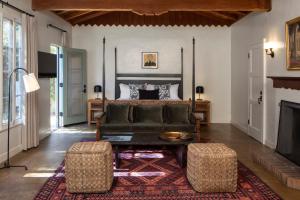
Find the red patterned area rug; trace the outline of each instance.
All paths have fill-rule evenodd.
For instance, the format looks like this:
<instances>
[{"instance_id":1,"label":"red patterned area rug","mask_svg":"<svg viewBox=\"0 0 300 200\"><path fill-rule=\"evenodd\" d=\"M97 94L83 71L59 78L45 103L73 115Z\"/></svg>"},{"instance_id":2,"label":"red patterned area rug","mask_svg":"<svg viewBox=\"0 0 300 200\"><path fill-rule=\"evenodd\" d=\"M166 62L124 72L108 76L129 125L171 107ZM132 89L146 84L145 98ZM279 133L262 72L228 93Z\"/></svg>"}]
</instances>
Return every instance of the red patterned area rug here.
<instances>
[{"instance_id":1,"label":"red patterned area rug","mask_svg":"<svg viewBox=\"0 0 300 200\"><path fill-rule=\"evenodd\" d=\"M120 155L122 159L120 169L115 170L114 176L117 178L110 192L102 194L71 194L67 192L65 183L64 172L64 164L60 166L53 177L49 178L35 198L35 200L120 200L185 200L208 199L206 200L229 199L256 200L277 200L282 199L275 193L255 175L240 162L238 168L238 190L234 193L198 193L194 191L188 182L185 174L186 170L180 168L174 156L170 151L162 150L128 150L122 152Z\"/></svg>"}]
</instances>

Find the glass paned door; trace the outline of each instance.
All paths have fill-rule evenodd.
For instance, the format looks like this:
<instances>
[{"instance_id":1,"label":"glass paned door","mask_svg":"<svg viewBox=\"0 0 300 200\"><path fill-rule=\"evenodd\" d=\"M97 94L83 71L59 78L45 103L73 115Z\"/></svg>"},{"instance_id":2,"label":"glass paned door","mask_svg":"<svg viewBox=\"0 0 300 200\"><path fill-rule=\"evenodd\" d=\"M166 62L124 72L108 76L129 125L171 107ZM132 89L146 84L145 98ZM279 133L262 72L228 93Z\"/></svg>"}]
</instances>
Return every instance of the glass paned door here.
<instances>
[{"instance_id":1,"label":"glass paned door","mask_svg":"<svg viewBox=\"0 0 300 200\"><path fill-rule=\"evenodd\" d=\"M59 108L58 104L59 100L58 87L59 71L58 69L57 71L57 76L54 78L50 78L50 121L51 129L52 131L57 129L60 126L59 121ZM50 48L50 52L51 54L55 54L57 57L57 66L59 70L59 63L58 61L59 55L59 49L60 47L55 45L51 45Z\"/></svg>"},{"instance_id":2,"label":"glass paned door","mask_svg":"<svg viewBox=\"0 0 300 200\"><path fill-rule=\"evenodd\" d=\"M13 21L5 18L3 20L3 71L3 110L2 123L6 125L8 118L8 104L9 84L8 86L9 80L9 75L11 72L13 68L13 48L14 42L13 44L14 39L13 26Z\"/></svg>"},{"instance_id":3,"label":"glass paned door","mask_svg":"<svg viewBox=\"0 0 300 200\"><path fill-rule=\"evenodd\" d=\"M22 118L22 114L24 111L23 103L25 94L24 91L24 87L22 81L23 71L22 73L18 73L16 77L16 83L15 87L16 93L15 91L16 96L15 109L15 118L16 120L20 120ZM18 23L16 23L15 30L15 58L16 68L24 68L23 64L22 43L22 28L20 24Z\"/></svg>"},{"instance_id":4,"label":"glass paned door","mask_svg":"<svg viewBox=\"0 0 300 200\"><path fill-rule=\"evenodd\" d=\"M62 74L63 80L63 126L67 125L79 123L86 122L87 118L87 106L86 83L86 50L78 49L67 48L63 48L63 76Z\"/></svg>"},{"instance_id":5,"label":"glass paned door","mask_svg":"<svg viewBox=\"0 0 300 200\"><path fill-rule=\"evenodd\" d=\"M12 71L17 68L24 68L23 44L22 37L22 25L18 21L10 19L4 17L2 23L3 30L2 31L2 36L3 68L2 73L3 81L2 104L2 125L6 125L8 121L8 115L9 81L9 76ZM25 96L23 83L22 78L24 72L20 71L14 75L13 80L15 80L11 82L11 108L12 108L10 120L14 123L19 123L22 119L24 108L24 98Z\"/></svg>"}]
</instances>

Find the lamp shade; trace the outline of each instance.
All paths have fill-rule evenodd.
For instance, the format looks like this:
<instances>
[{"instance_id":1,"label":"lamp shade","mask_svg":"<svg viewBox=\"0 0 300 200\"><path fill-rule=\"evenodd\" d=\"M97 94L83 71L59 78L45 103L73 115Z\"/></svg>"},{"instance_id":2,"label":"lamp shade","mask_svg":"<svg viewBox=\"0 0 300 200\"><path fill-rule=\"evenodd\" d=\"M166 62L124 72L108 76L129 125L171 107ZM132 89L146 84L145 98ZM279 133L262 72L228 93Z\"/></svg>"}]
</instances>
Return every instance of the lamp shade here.
<instances>
[{"instance_id":1,"label":"lamp shade","mask_svg":"<svg viewBox=\"0 0 300 200\"><path fill-rule=\"evenodd\" d=\"M95 85L94 88L94 92L97 93L102 92L102 87L99 85Z\"/></svg>"},{"instance_id":2,"label":"lamp shade","mask_svg":"<svg viewBox=\"0 0 300 200\"><path fill-rule=\"evenodd\" d=\"M196 89L196 93L199 94L203 94L204 92L204 87L202 86L197 86Z\"/></svg>"},{"instance_id":3,"label":"lamp shade","mask_svg":"<svg viewBox=\"0 0 300 200\"><path fill-rule=\"evenodd\" d=\"M40 89L39 83L38 82L34 74L32 73L28 74L27 74L23 76L23 79L25 88L25 92L28 93L33 92L39 89Z\"/></svg>"}]
</instances>

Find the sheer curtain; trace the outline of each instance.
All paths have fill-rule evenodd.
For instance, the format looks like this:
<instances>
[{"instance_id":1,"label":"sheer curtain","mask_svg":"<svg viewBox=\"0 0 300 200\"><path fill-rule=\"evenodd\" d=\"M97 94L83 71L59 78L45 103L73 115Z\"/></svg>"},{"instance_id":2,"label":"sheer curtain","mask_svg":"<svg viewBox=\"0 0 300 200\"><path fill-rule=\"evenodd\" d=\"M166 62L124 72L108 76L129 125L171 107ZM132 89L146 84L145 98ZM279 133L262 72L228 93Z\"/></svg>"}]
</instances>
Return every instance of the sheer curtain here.
<instances>
[{"instance_id":1,"label":"sheer curtain","mask_svg":"<svg viewBox=\"0 0 300 200\"><path fill-rule=\"evenodd\" d=\"M37 147L39 144L39 138L38 105L37 92L36 92L26 94L25 99L25 116L24 123L25 125L23 133L22 138L23 149L26 150L33 147ZM22 16L22 24L24 36L23 37L23 44L25 65L24 66L28 71L29 73L33 73L37 76L38 75L37 54L37 26L35 18L24 14Z\"/></svg>"},{"instance_id":2,"label":"sheer curtain","mask_svg":"<svg viewBox=\"0 0 300 200\"><path fill-rule=\"evenodd\" d=\"M69 45L68 36L67 32L61 32L61 44L59 44L63 47L68 47Z\"/></svg>"}]
</instances>

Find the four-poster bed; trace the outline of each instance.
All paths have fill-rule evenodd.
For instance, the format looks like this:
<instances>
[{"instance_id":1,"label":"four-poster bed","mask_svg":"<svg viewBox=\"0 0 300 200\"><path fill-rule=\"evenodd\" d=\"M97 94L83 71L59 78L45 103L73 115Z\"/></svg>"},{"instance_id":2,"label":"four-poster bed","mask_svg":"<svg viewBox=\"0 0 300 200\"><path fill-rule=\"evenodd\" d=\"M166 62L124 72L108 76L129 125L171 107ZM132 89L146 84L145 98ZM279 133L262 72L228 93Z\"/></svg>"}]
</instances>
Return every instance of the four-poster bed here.
<instances>
[{"instance_id":1,"label":"four-poster bed","mask_svg":"<svg viewBox=\"0 0 300 200\"><path fill-rule=\"evenodd\" d=\"M119 73L117 66L117 48L114 49L115 57L115 74L114 78L115 86L115 96L114 100L107 100L105 94L106 87L105 86L105 73L106 69L105 60L105 51L106 41L103 37L103 102L103 113L97 118L97 140L100 139L101 128L103 128L103 122L106 128L111 127L107 130L115 130L120 127L124 127L124 131L132 130L135 125L135 120L127 121L127 118L125 124L110 125L106 124L104 117L107 110L106 107L109 105L115 105L116 109L121 109L122 105L126 105L130 107L124 109L137 109L138 106L147 106L151 107L155 110L155 106L161 106L163 110L173 106L171 109L184 109L185 105L190 108L182 113L178 112L175 114L179 116L187 114L188 120L183 123L179 122L180 126L165 124L164 120L154 127L155 128L162 126L160 130L166 130L166 127L174 127L174 131L182 131L182 129L188 128L196 133L196 138L200 139L200 115L194 113L195 109L195 40L193 37L193 45L192 76L192 100L184 100L183 91L183 82L184 77L183 74L184 68L183 63L183 48L180 49L181 57L181 72L176 74L142 73ZM133 84L158 86L159 85L178 85L178 89L177 98L173 99L142 100L140 99L127 99L121 98L121 85L128 85ZM149 129L149 124L145 123L143 128L148 127ZM165 117L164 110L161 114ZM125 111L129 113L134 111ZM130 113L129 118L133 115ZM117 119L119 114L116 115ZM152 130L151 128L146 131Z\"/></svg>"},{"instance_id":2,"label":"four-poster bed","mask_svg":"<svg viewBox=\"0 0 300 200\"><path fill-rule=\"evenodd\" d=\"M118 69L117 67L118 63L117 56L117 48L114 49L115 59L115 72L114 77L115 81L115 90L114 94L115 94L114 100L108 100L111 101L120 101L120 84L137 84L141 85L148 84L154 85L173 84L179 84L178 91L178 96L181 100L177 99L179 101L184 101L183 94L183 85L184 81L183 70L184 66L183 65L183 48L180 49L181 55L181 72L176 74L172 73L168 74L152 73L118 73ZM195 109L195 40L193 37L193 48L192 71L192 98L191 102L193 112ZM106 41L103 37L103 72L102 76L103 82L103 110L105 110L105 104L106 98L105 94L106 89L105 84L106 86L105 71L106 73L105 52Z\"/></svg>"}]
</instances>

